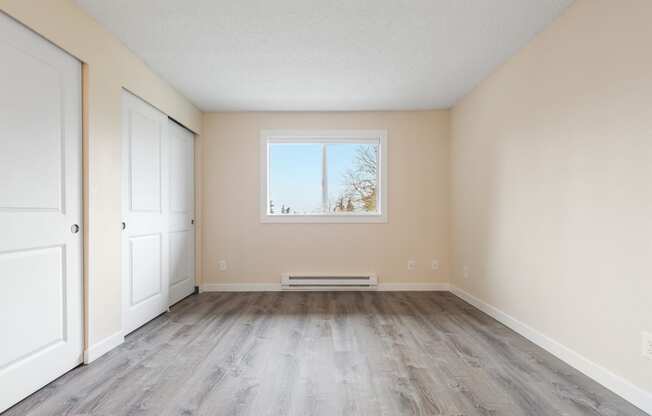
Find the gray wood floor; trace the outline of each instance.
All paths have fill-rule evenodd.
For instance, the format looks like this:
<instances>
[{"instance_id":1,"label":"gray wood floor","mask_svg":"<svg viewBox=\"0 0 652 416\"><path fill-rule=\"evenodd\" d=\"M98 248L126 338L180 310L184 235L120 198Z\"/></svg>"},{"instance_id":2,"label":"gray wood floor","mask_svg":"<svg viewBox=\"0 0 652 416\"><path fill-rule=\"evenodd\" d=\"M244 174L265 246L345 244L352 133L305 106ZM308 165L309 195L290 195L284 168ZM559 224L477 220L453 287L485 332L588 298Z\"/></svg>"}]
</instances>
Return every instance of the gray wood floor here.
<instances>
[{"instance_id":1,"label":"gray wood floor","mask_svg":"<svg viewBox=\"0 0 652 416\"><path fill-rule=\"evenodd\" d=\"M367 292L287 293L207 293L187 298L168 312L127 337L125 344L90 365L77 368L8 410L5 416L24 415L326 415L642 415L646 414L448 292L397 293Z\"/></svg>"}]
</instances>

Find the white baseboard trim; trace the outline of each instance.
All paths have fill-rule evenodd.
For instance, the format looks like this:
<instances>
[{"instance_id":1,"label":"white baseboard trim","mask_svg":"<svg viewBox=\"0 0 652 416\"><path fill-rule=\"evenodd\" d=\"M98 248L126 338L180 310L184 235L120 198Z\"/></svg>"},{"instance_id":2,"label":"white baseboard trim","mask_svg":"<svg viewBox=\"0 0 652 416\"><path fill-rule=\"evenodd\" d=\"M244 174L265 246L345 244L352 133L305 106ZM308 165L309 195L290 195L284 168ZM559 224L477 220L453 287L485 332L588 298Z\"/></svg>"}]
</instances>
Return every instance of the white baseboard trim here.
<instances>
[{"instance_id":1,"label":"white baseboard trim","mask_svg":"<svg viewBox=\"0 0 652 416\"><path fill-rule=\"evenodd\" d=\"M228 283L224 284L210 283L200 285L200 292L276 292L282 290L280 283Z\"/></svg>"},{"instance_id":2,"label":"white baseboard trim","mask_svg":"<svg viewBox=\"0 0 652 416\"><path fill-rule=\"evenodd\" d=\"M495 319L526 338L615 393L647 413L652 414L652 393L646 391L599 365L560 343L552 339L535 329L463 290L451 285L449 290L457 296Z\"/></svg>"},{"instance_id":3,"label":"white baseboard trim","mask_svg":"<svg viewBox=\"0 0 652 416\"><path fill-rule=\"evenodd\" d=\"M215 284L209 283L203 284L200 288L200 292L276 292L282 290L281 283L253 283ZM381 291L448 291L451 286L447 283L382 283L374 290ZM324 291L335 290L324 288L317 288L313 289L301 289L299 290L315 291L313 290ZM339 290L360 290L358 289L336 289Z\"/></svg>"},{"instance_id":4,"label":"white baseboard trim","mask_svg":"<svg viewBox=\"0 0 652 416\"><path fill-rule=\"evenodd\" d=\"M449 283L379 283L377 290L380 291L449 291L450 287Z\"/></svg>"},{"instance_id":5,"label":"white baseboard trim","mask_svg":"<svg viewBox=\"0 0 652 416\"><path fill-rule=\"evenodd\" d=\"M124 336L121 330L114 334L96 343L84 351L84 364L88 364L94 361L111 350L122 344L124 341Z\"/></svg>"}]
</instances>

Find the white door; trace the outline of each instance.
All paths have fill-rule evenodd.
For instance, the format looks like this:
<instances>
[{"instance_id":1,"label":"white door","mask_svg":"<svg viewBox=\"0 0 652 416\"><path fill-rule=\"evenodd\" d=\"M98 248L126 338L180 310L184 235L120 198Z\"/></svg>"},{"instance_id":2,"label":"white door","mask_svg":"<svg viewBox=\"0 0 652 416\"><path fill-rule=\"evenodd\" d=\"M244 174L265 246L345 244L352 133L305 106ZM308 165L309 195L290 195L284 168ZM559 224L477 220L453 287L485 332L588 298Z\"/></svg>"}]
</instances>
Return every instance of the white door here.
<instances>
[{"instance_id":1,"label":"white door","mask_svg":"<svg viewBox=\"0 0 652 416\"><path fill-rule=\"evenodd\" d=\"M82 362L83 349L82 326L82 275L81 140L81 63L0 12L0 338L0 411L4 410Z\"/></svg>"},{"instance_id":2,"label":"white door","mask_svg":"<svg viewBox=\"0 0 652 416\"><path fill-rule=\"evenodd\" d=\"M168 148L169 172L169 230L170 306L193 293L195 285L194 272L194 243L195 239L194 228L194 137L193 133L170 120L168 130L167 140Z\"/></svg>"},{"instance_id":3,"label":"white door","mask_svg":"<svg viewBox=\"0 0 652 416\"><path fill-rule=\"evenodd\" d=\"M168 193L169 183L166 135L168 117L145 102L125 91L123 97L123 173L122 178L123 200L122 264L123 288L123 330L126 335L167 310L169 296L168 249Z\"/></svg>"}]
</instances>

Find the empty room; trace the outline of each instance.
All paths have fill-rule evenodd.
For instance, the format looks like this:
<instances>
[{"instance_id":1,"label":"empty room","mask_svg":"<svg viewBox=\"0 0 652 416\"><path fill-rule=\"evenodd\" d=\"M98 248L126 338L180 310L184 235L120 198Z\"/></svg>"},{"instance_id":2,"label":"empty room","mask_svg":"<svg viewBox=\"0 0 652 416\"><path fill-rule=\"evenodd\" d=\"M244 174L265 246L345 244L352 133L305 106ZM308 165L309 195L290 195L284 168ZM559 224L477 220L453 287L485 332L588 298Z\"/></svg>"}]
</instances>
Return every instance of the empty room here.
<instances>
[{"instance_id":1,"label":"empty room","mask_svg":"<svg viewBox=\"0 0 652 416\"><path fill-rule=\"evenodd\" d=\"M0 415L5 416L345 416L652 416L652 0L0 0Z\"/></svg>"}]
</instances>

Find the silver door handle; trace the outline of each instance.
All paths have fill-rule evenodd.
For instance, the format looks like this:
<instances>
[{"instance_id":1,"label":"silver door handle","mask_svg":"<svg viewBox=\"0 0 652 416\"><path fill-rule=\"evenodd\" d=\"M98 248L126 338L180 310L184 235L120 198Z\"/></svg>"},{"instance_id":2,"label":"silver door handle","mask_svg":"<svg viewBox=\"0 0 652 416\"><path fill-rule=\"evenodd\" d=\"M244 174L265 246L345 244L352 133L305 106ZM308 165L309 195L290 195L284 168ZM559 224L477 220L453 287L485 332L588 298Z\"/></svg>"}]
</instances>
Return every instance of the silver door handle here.
<instances>
[{"instance_id":1,"label":"silver door handle","mask_svg":"<svg viewBox=\"0 0 652 416\"><path fill-rule=\"evenodd\" d=\"M79 232L80 228L81 227L77 224L73 224L71 227L71 231L73 234L77 234Z\"/></svg>"},{"instance_id":2,"label":"silver door handle","mask_svg":"<svg viewBox=\"0 0 652 416\"><path fill-rule=\"evenodd\" d=\"M122 230L125 230L126 228L126 223L124 222L122 222L121 225Z\"/></svg>"}]
</instances>

